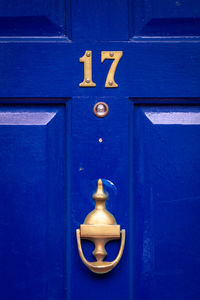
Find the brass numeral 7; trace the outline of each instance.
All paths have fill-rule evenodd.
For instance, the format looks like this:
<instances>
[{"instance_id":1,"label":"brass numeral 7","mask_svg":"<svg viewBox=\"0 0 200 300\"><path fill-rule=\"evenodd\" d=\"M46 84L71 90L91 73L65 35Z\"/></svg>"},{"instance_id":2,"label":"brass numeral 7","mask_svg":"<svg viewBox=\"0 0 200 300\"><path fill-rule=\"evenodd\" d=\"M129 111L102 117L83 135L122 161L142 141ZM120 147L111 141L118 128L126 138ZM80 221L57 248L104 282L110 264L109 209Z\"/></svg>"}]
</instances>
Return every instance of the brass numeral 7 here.
<instances>
[{"instance_id":1,"label":"brass numeral 7","mask_svg":"<svg viewBox=\"0 0 200 300\"><path fill-rule=\"evenodd\" d=\"M123 55L123 51L102 51L101 54L101 63L103 63L105 59L112 59L114 60L110 68L106 79L105 86L107 88L114 88L118 87L118 85L115 81L114 78L117 66L120 60Z\"/></svg>"},{"instance_id":2,"label":"brass numeral 7","mask_svg":"<svg viewBox=\"0 0 200 300\"><path fill-rule=\"evenodd\" d=\"M123 55L123 51L101 51L101 63L103 63L105 59L112 59L113 61L111 65L106 79L105 86L107 88L115 88L119 85L115 82L114 78L116 70L117 67L120 60ZM78 85L81 87L95 87L96 85L92 80L92 51L86 49L85 54L78 60L82 63L84 63L84 80Z\"/></svg>"}]
</instances>

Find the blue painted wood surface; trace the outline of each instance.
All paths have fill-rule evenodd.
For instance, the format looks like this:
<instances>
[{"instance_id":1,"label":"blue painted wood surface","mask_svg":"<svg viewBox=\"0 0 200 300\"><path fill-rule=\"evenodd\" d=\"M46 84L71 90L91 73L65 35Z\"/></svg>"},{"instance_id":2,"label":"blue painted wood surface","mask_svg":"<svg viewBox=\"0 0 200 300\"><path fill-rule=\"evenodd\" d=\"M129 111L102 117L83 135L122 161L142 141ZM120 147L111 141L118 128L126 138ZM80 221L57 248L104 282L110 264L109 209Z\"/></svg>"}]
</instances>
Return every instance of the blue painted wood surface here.
<instances>
[{"instance_id":1,"label":"blue painted wood surface","mask_svg":"<svg viewBox=\"0 0 200 300\"><path fill-rule=\"evenodd\" d=\"M157 1L155 0L134 0L133 5L134 13L131 20L133 29L132 34L139 36L168 36L172 37L177 36L200 36L200 8L197 0L176 0L178 1L170 0Z\"/></svg>"},{"instance_id":2,"label":"blue painted wood surface","mask_svg":"<svg viewBox=\"0 0 200 300\"><path fill-rule=\"evenodd\" d=\"M18 42L8 43L4 41L1 45L0 50L0 54L3 58L0 63L0 67L4 75L0 79L1 97L52 97L91 96L124 96L142 98L159 97L198 97L200 93L199 76L200 78L200 47L199 43L194 41L172 42L151 42L147 41L143 42L115 43L75 43L63 42L59 43L55 42ZM104 87L106 78L111 62L112 61L106 61L101 65L101 50L122 50L124 54L117 67L115 78L119 85L118 89L107 89ZM83 79L83 65L79 61L79 57L81 57L87 49L93 51L93 79L96 84L96 88L79 88L79 84Z\"/></svg>"},{"instance_id":3,"label":"blue painted wood surface","mask_svg":"<svg viewBox=\"0 0 200 300\"><path fill-rule=\"evenodd\" d=\"M90 299L172 300L200 300L200 224L199 220L200 206L200 155L200 47L199 32L200 3L195 0L144 1L72 0L68 2L51 0L23 1L1 0L0 7L0 186L0 299L33 300ZM77 249L75 231L94 206L91 196L95 189L97 178L102 178L106 189L110 195L107 205L121 226L126 229L126 243L123 257L119 264L111 273L101 276L91 273L80 260ZM102 50L122 50L123 54L116 71L115 79L119 86L115 89L106 89L104 85L111 61L100 62ZM93 80L98 85L94 88L80 88L79 84L83 79L83 65L78 62L86 50L93 50ZM109 113L106 118L100 119L93 114L93 105L99 101L105 101L109 107ZM115 259L119 246L119 241L107 245L108 259ZM83 247L86 257L92 260L93 245L83 241Z\"/></svg>"},{"instance_id":4,"label":"blue painted wood surface","mask_svg":"<svg viewBox=\"0 0 200 300\"><path fill-rule=\"evenodd\" d=\"M136 299L198 299L200 295L200 287L199 283L200 275L199 262L200 242L199 238L200 226L199 218L200 208L200 199L199 195L200 183L199 175L200 169L200 111L199 106L171 105L136 105L134 112L135 136L133 142L135 146L135 176L134 185L136 201L136 239L137 243L136 250Z\"/></svg>"},{"instance_id":5,"label":"blue painted wood surface","mask_svg":"<svg viewBox=\"0 0 200 300\"><path fill-rule=\"evenodd\" d=\"M0 155L1 171L0 175L1 189L0 214L0 236L1 244L0 248L1 282L1 299L34 299L63 298L63 292L65 267L64 263L65 257L64 251L65 245L65 205L64 201L66 180L66 170L65 155L65 107L61 105L8 105L0 107L0 142L1 148Z\"/></svg>"},{"instance_id":6,"label":"blue painted wood surface","mask_svg":"<svg viewBox=\"0 0 200 300\"><path fill-rule=\"evenodd\" d=\"M128 280L130 277L130 262L131 248L129 236L129 222L131 222L129 204L128 197L128 99L124 98L81 98L73 98L72 111L73 111L72 120L72 295L74 299L78 299L80 295L80 291L77 287L77 283L81 286L81 299L91 299L95 296L96 299L109 298L114 294L116 299L121 299L122 295L129 295L132 283ZM118 266L110 273L101 276L91 273L82 263L77 253L77 246L75 236L75 230L84 220L86 216L94 207L94 203L92 196L96 188L97 178L102 178L106 189L110 196L107 202L107 207L110 212L113 213L117 221L126 231L127 236L126 245L122 259ZM110 111L106 118L97 118L93 113L93 106L98 101L106 101L109 105ZM108 260L114 260L119 250L120 242L112 242L107 245ZM91 254L93 250L93 246L83 243L84 254L91 260L94 260Z\"/></svg>"},{"instance_id":7,"label":"blue painted wood surface","mask_svg":"<svg viewBox=\"0 0 200 300\"><path fill-rule=\"evenodd\" d=\"M10 0L2 1L0 3L0 35L13 37L18 36L61 36L65 35L66 31L66 21L65 2L62 0L55 1L43 0L38 1L36 0L28 1L22 0L18 1Z\"/></svg>"}]
</instances>

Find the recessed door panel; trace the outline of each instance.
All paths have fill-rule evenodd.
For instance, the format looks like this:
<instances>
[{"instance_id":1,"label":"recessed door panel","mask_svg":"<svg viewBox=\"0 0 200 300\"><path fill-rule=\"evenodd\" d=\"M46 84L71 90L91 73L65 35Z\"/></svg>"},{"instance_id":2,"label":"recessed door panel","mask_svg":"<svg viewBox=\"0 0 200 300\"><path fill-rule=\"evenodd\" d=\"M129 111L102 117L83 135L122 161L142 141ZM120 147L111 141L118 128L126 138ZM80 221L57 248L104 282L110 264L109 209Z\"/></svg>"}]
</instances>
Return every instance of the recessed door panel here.
<instances>
[{"instance_id":1,"label":"recessed door panel","mask_svg":"<svg viewBox=\"0 0 200 300\"><path fill-rule=\"evenodd\" d=\"M200 36L200 6L198 1L194 0L176 0L178 1L170 0L159 1L155 0L149 0L147 1L141 0L134 1L133 19L134 35L159 36Z\"/></svg>"},{"instance_id":2,"label":"recessed door panel","mask_svg":"<svg viewBox=\"0 0 200 300\"><path fill-rule=\"evenodd\" d=\"M13 37L20 36L62 36L66 35L66 9L64 0L40 0L42 1L34 0L29 1L23 0L18 1L14 0L0 0L0 36L8 36Z\"/></svg>"},{"instance_id":3,"label":"recessed door panel","mask_svg":"<svg viewBox=\"0 0 200 300\"><path fill-rule=\"evenodd\" d=\"M65 259L64 253L65 231L64 221L65 205L65 128L64 106L32 106L12 105L0 107L0 163L1 167L0 178L1 195L0 208L0 263L1 299L8 300L13 298L22 300L49 299L62 299L63 294Z\"/></svg>"},{"instance_id":4,"label":"recessed door panel","mask_svg":"<svg viewBox=\"0 0 200 300\"><path fill-rule=\"evenodd\" d=\"M199 279L200 275L200 263L199 259L200 247L199 233L200 229L199 217L200 213L200 199L199 195L200 179L200 110L199 106L144 106L135 106L135 140L136 144L135 157L134 183L136 207L136 296L138 300L147 299L157 300L182 299L199 299L200 295Z\"/></svg>"}]
</instances>

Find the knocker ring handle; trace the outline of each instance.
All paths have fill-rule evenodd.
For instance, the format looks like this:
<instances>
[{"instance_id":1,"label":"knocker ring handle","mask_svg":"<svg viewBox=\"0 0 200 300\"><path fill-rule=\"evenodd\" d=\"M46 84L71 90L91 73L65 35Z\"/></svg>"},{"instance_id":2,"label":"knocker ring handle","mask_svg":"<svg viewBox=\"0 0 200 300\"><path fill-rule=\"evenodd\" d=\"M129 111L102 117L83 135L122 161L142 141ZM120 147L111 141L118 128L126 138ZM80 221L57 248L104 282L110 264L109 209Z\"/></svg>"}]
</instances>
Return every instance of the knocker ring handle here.
<instances>
[{"instance_id":1,"label":"knocker ring handle","mask_svg":"<svg viewBox=\"0 0 200 300\"><path fill-rule=\"evenodd\" d=\"M123 253L125 242L125 230L121 230L121 242L120 249L116 258L116 259L111 262L104 261L100 261L92 262L87 261L83 253L81 243L80 230L78 229L77 228L76 233L77 241L79 254L82 261L91 271L95 273L102 274L106 273L110 271L117 265L121 258Z\"/></svg>"},{"instance_id":2,"label":"knocker ring handle","mask_svg":"<svg viewBox=\"0 0 200 300\"><path fill-rule=\"evenodd\" d=\"M101 274L106 273L110 271L117 265L121 258L123 253L125 242L125 230L120 230L120 225L117 224L115 219L113 215L106 209L105 202L108 198L108 194L104 192L102 180L100 178L98 181L97 192L92 196L96 203L95 209L88 214L84 222L84 224L80 225L80 229L76 229L77 244L80 257L83 262L89 269L95 273ZM107 255L105 248L106 243L112 240L116 240L121 239L120 249L116 258L112 262L103 261L105 256ZM85 257L83 253L81 243L81 239L86 239L92 241L95 245L95 250L92 252L96 259L97 260L93 262L89 262Z\"/></svg>"}]
</instances>

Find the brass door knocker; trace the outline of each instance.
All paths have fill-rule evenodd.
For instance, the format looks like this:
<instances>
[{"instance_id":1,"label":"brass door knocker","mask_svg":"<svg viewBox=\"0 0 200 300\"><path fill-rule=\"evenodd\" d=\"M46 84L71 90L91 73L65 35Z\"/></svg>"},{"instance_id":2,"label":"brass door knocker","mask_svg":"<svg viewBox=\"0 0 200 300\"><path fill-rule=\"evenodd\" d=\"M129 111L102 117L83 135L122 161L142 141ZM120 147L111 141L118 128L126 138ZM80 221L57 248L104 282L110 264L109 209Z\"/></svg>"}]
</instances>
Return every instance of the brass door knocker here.
<instances>
[{"instance_id":1,"label":"brass door knocker","mask_svg":"<svg viewBox=\"0 0 200 300\"><path fill-rule=\"evenodd\" d=\"M83 262L89 269L95 273L101 274L106 273L110 271L117 265L120 260L123 253L125 241L125 230L120 230L120 225L117 225L116 221L113 215L106 209L105 202L108 198L108 193L104 192L103 184L101 179L99 179L97 189L93 196L96 203L95 209L88 214L84 222L84 224L80 225L80 229L76 230L78 249L80 257ZM119 252L115 260L111 262L103 261L107 253L105 249L105 246L108 241L112 240L121 239L121 244ZM95 245L95 249L92 254L95 256L96 260L95 262L91 262L87 261L83 253L81 243L81 239L86 239L92 241Z\"/></svg>"}]
</instances>

